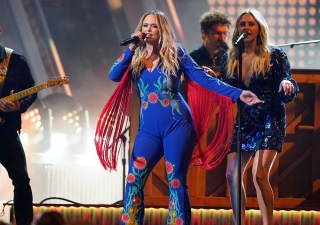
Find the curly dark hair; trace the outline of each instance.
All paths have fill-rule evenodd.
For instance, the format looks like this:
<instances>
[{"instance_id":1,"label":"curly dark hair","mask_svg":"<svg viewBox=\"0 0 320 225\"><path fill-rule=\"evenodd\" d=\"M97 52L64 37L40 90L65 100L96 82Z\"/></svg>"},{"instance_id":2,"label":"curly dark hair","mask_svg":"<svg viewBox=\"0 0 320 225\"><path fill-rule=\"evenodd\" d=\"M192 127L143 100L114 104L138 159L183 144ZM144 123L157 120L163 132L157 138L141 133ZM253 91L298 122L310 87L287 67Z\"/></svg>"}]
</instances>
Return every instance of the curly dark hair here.
<instances>
[{"instance_id":1,"label":"curly dark hair","mask_svg":"<svg viewBox=\"0 0 320 225\"><path fill-rule=\"evenodd\" d=\"M206 33L208 33L212 27L212 26L217 25L231 25L231 20L230 20L228 15L215 10L211 10L202 14L199 21L200 22L201 30Z\"/></svg>"}]
</instances>

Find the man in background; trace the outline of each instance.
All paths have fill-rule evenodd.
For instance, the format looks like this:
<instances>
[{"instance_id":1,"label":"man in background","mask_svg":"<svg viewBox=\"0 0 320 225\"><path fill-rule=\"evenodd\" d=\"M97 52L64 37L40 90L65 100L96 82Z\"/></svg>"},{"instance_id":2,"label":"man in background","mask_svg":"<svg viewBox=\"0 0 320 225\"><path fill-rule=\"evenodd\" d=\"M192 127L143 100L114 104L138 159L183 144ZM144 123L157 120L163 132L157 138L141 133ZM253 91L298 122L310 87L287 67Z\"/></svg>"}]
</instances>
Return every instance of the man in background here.
<instances>
[{"instance_id":1,"label":"man in background","mask_svg":"<svg viewBox=\"0 0 320 225\"><path fill-rule=\"evenodd\" d=\"M228 37L229 33L229 25L231 25L231 22L227 14L216 11L208 11L201 15L200 20L201 31L201 35L203 42L201 47L191 52L190 55L195 61L199 66L206 66L214 70L216 70L219 66L221 57L225 52L228 48L226 41Z\"/></svg>"},{"instance_id":2,"label":"man in background","mask_svg":"<svg viewBox=\"0 0 320 225\"><path fill-rule=\"evenodd\" d=\"M229 34L229 25L231 25L231 22L227 14L222 13L218 11L207 11L201 15L200 19L201 35L203 43L198 49L191 51L190 55L197 64L204 69L208 70L204 67L208 67L216 73L219 69L220 60L223 54L228 50L228 46L226 42ZM187 92L185 84L182 77L182 82L180 86L180 91L185 100L188 101L187 96Z\"/></svg>"}]
</instances>

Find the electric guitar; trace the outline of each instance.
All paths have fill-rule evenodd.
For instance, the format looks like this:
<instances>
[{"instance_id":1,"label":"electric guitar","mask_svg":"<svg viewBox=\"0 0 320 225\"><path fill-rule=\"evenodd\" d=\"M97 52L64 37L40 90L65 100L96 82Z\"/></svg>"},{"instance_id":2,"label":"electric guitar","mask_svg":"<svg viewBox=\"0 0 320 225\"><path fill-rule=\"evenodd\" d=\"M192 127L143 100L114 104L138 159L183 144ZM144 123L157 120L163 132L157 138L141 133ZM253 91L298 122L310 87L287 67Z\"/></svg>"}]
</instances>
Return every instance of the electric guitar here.
<instances>
[{"instance_id":1,"label":"electric guitar","mask_svg":"<svg viewBox=\"0 0 320 225\"><path fill-rule=\"evenodd\" d=\"M38 92L47 88L53 87L56 86L60 86L64 84L69 84L69 80L67 77L63 77L61 78L52 78L48 79L48 81L42 84L29 88L19 92L13 94L3 98L1 98L1 100L4 99L10 101L16 101L22 98L27 96ZM0 116L0 125L4 124L5 123L5 119Z\"/></svg>"}]
</instances>

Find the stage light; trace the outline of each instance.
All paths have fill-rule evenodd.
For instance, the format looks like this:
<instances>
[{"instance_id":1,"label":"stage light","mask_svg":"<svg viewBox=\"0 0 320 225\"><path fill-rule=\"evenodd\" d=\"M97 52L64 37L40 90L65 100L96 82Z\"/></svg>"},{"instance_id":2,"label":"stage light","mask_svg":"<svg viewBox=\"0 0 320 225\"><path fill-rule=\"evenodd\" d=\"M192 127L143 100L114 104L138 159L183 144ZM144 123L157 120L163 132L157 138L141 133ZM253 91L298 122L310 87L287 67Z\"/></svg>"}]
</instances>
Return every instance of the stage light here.
<instances>
[{"instance_id":1,"label":"stage light","mask_svg":"<svg viewBox=\"0 0 320 225\"><path fill-rule=\"evenodd\" d=\"M287 13L287 8L282 6L280 7L278 7L277 11L278 9L278 14L280 15L283 14L281 15L286 15Z\"/></svg>"},{"instance_id":2,"label":"stage light","mask_svg":"<svg viewBox=\"0 0 320 225\"><path fill-rule=\"evenodd\" d=\"M230 6L229 8L228 6L228 14L231 16L235 16L236 12L236 8L234 6Z\"/></svg>"},{"instance_id":3,"label":"stage light","mask_svg":"<svg viewBox=\"0 0 320 225\"><path fill-rule=\"evenodd\" d=\"M276 16L275 15L277 11L275 7L271 6L270 6L267 11L267 14L270 14L268 15L272 17L269 18L274 18L271 16ZM270 21L269 23L270 26ZM269 21L271 20L267 20Z\"/></svg>"},{"instance_id":4,"label":"stage light","mask_svg":"<svg viewBox=\"0 0 320 225\"><path fill-rule=\"evenodd\" d=\"M57 94L53 94L46 97L42 100L44 104L47 108L50 108L52 112L51 117L51 122L52 126L51 133L52 133L51 138L52 143L51 150L54 151L59 148L65 149L70 153L81 153L85 150L86 146L84 143L87 141L87 134L88 118L87 113L77 101L73 97L63 94L59 93ZM59 136L62 140L66 140L66 146L59 146L59 140Z\"/></svg>"},{"instance_id":5,"label":"stage light","mask_svg":"<svg viewBox=\"0 0 320 225\"><path fill-rule=\"evenodd\" d=\"M296 30L294 28L290 28L288 32L289 34L289 36L295 36L296 34Z\"/></svg>"},{"instance_id":6,"label":"stage light","mask_svg":"<svg viewBox=\"0 0 320 225\"><path fill-rule=\"evenodd\" d=\"M286 18L282 17L281 17L277 19L278 21L278 25L282 27L286 26L287 23Z\"/></svg>"},{"instance_id":7,"label":"stage light","mask_svg":"<svg viewBox=\"0 0 320 225\"><path fill-rule=\"evenodd\" d=\"M310 18L308 24L309 22L309 24L314 26L316 24L316 20L314 18ZM314 29L311 30L316 31Z\"/></svg>"},{"instance_id":8,"label":"stage light","mask_svg":"<svg viewBox=\"0 0 320 225\"><path fill-rule=\"evenodd\" d=\"M26 150L35 153L43 152L49 149L50 145L50 110L44 107L44 106L40 99L37 99L22 116L22 127L20 136L22 143L26 146Z\"/></svg>"},{"instance_id":9,"label":"stage light","mask_svg":"<svg viewBox=\"0 0 320 225\"><path fill-rule=\"evenodd\" d=\"M291 26L295 26L296 25L296 21L295 18L290 17L288 20L288 24Z\"/></svg>"},{"instance_id":10,"label":"stage light","mask_svg":"<svg viewBox=\"0 0 320 225\"><path fill-rule=\"evenodd\" d=\"M310 7L309 9L309 13L311 16L315 16L317 11L315 7Z\"/></svg>"},{"instance_id":11,"label":"stage light","mask_svg":"<svg viewBox=\"0 0 320 225\"><path fill-rule=\"evenodd\" d=\"M314 56L315 58L315 52L316 51L312 50L308 52L309 56L313 58Z\"/></svg>"},{"instance_id":12,"label":"stage light","mask_svg":"<svg viewBox=\"0 0 320 225\"><path fill-rule=\"evenodd\" d=\"M123 7L122 4L121 0L108 0L109 7L113 10L118 10Z\"/></svg>"},{"instance_id":13,"label":"stage light","mask_svg":"<svg viewBox=\"0 0 320 225\"><path fill-rule=\"evenodd\" d=\"M286 30L284 28L280 28L278 32L278 33L280 37L284 37L286 34Z\"/></svg>"},{"instance_id":14,"label":"stage light","mask_svg":"<svg viewBox=\"0 0 320 225\"><path fill-rule=\"evenodd\" d=\"M238 4L240 5L244 5L246 2L246 0L238 0Z\"/></svg>"},{"instance_id":15,"label":"stage light","mask_svg":"<svg viewBox=\"0 0 320 225\"><path fill-rule=\"evenodd\" d=\"M291 16L295 16L297 12L296 13L296 8L294 6L290 6L292 7L289 7L288 11L288 15Z\"/></svg>"}]
</instances>

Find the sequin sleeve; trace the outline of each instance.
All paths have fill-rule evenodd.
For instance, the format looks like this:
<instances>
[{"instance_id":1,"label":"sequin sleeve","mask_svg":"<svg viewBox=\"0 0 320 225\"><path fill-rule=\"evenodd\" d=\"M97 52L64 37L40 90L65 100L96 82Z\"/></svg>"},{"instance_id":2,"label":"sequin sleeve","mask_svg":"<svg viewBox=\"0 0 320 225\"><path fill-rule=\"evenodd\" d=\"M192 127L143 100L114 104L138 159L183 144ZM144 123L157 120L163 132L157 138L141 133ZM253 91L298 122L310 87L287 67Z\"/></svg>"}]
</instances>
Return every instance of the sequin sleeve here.
<instances>
[{"instance_id":1,"label":"sequin sleeve","mask_svg":"<svg viewBox=\"0 0 320 225\"><path fill-rule=\"evenodd\" d=\"M294 85L295 91L292 95L285 95L283 91L279 92L279 97L283 103L287 103L291 101L296 97L299 90L299 88L296 81L291 77L291 70L290 63L286 54L281 48L276 47L272 47L272 51L271 58L273 66L273 72L275 73L277 81L279 87L280 83L284 80L288 80Z\"/></svg>"}]
</instances>

